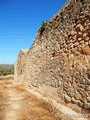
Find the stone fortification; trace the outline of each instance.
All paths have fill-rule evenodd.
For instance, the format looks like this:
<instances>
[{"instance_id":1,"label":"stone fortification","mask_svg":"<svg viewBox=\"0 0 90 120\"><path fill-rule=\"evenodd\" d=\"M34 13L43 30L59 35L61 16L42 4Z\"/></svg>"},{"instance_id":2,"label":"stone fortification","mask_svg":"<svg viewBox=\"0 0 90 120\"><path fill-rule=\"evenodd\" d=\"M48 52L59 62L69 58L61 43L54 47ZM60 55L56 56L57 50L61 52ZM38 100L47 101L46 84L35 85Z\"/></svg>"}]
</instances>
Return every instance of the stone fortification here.
<instances>
[{"instance_id":1,"label":"stone fortification","mask_svg":"<svg viewBox=\"0 0 90 120\"><path fill-rule=\"evenodd\" d=\"M90 109L90 0L68 0L68 1L61 10L48 21L44 22L39 29L36 37L34 42L32 46L27 52L21 50L21 51L18 56L15 67L15 74L17 82L23 83L29 86L39 87L44 85L48 86L52 86L53 88L57 88L57 92L60 99L66 102L74 103L84 108L89 109Z\"/></svg>"},{"instance_id":2,"label":"stone fortification","mask_svg":"<svg viewBox=\"0 0 90 120\"><path fill-rule=\"evenodd\" d=\"M18 82L22 83L21 82L23 83L24 78L26 71L26 67L27 61L26 63L27 55L27 50L22 49L19 53L18 56L17 60L16 61L15 68L14 66L15 70L15 77L14 77L16 82L18 83ZM22 82L21 80L22 78Z\"/></svg>"}]
</instances>

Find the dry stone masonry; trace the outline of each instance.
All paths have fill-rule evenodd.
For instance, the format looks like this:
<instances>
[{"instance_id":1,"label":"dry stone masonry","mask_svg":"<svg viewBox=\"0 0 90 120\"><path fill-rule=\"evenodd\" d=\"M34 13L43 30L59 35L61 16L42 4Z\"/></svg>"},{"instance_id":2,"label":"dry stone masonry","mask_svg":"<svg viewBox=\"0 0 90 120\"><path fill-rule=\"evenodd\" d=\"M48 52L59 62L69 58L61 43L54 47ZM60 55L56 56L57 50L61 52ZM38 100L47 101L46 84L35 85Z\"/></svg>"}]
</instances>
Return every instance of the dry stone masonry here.
<instances>
[{"instance_id":1,"label":"dry stone masonry","mask_svg":"<svg viewBox=\"0 0 90 120\"><path fill-rule=\"evenodd\" d=\"M66 4L63 6L61 10L48 21L47 21L41 25L40 29L39 29L34 42L32 46L29 50L21 50L18 56L15 66L15 81L18 82L28 85L29 87L32 86L37 87L45 85L50 86L57 88L57 92L59 97L60 97L61 101L77 104L77 105L82 107L83 108L90 110L90 0L68 0Z\"/></svg>"},{"instance_id":2,"label":"dry stone masonry","mask_svg":"<svg viewBox=\"0 0 90 120\"><path fill-rule=\"evenodd\" d=\"M22 49L19 54L18 57L17 61L14 68L15 68L15 80L18 80L15 82L19 82L20 79L20 82L24 83L23 82L26 71L26 67L27 61L26 62L27 56L27 50ZM22 80L22 81L21 82L21 80Z\"/></svg>"}]
</instances>

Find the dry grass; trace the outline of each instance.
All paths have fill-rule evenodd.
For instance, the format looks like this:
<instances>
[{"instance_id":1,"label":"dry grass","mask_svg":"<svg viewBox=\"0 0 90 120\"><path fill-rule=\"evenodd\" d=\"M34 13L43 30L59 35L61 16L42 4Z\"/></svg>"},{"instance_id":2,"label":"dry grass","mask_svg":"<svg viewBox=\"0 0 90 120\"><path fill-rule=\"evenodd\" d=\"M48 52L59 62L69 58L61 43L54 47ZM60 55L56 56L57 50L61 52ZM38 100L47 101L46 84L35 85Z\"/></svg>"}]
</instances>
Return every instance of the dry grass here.
<instances>
[{"instance_id":1,"label":"dry grass","mask_svg":"<svg viewBox=\"0 0 90 120\"><path fill-rule=\"evenodd\" d=\"M11 84L11 80L2 80L4 81L0 81L0 86L10 85Z\"/></svg>"},{"instance_id":2,"label":"dry grass","mask_svg":"<svg viewBox=\"0 0 90 120\"><path fill-rule=\"evenodd\" d=\"M18 85L14 86L14 87L17 92L24 92L26 87L24 86L26 85Z\"/></svg>"},{"instance_id":3,"label":"dry grass","mask_svg":"<svg viewBox=\"0 0 90 120\"><path fill-rule=\"evenodd\" d=\"M56 113L59 111L55 109L50 105L42 100L40 100L33 95L29 93L29 92L25 90L25 86L24 85L20 85L12 86L12 83L13 82L5 80L7 81L1 81L0 84L0 89L1 87L0 92L0 120L4 120L5 118L5 114L8 114L10 106L13 104L17 106L18 103L19 105L19 109L18 107L15 111L16 116L17 114L18 120L59 120L55 118L55 113ZM5 86L8 86L8 88L6 87L5 89ZM14 110L13 107L12 110ZM7 120L9 120L8 117ZM10 99L11 96L11 101ZM13 98L13 102L12 100Z\"/></svg>"},{"instance_id":4,"label":"dry grass","mask_svg":"<svg viewBox=\"0 0 90 120\"><path fill-rule=\"evenodd\" d=\"M4 113L6 106L5 104L8 98L7 96L8 96L4 86L2 87L1 83L0 86L0 120L4 120L5 112Z\"/></svg>"},{"instance_id":5,"label":"dry grass","mask_svg":"<svg viewBox=\"0 0 90 120\"><path fill-rule=\"evenodd\" d=\"M16 118L12 120L16 120L18 117L18 120L62 120L62 118L58 117L59 118L55 117L55 115L56 113L60 115L62 115L62 113L60 112L50 104L49 104L46 102L37 98L33 95L31 94L27 91L26 90L24 85L19 85L13 86L12 82L8 80L9 81L5 80L7 81L1 81L0 84L0 120L10 120L9 118L5 119L5 115L7 115L9 111L10 114L10 110L14 111L16 116L14 117ZM17 106L19 106L14 108L9 106L13 106L11 105ZM68 119L65 120L72 120L68 118ZM9 86L7 87L5 89L5 86Z\"/></svg>"},{"instance_id":6,"label":"dry grass","mask_svg":"<svg viewBox=\"0 0 90 120\"><path fill-rule=\"evenodd\" d=\"M23 107L21 108L20 109L20 113L19 111L20 115L20 120L59 120L55 118L55 113L63 114L60 112L55 108L51 105L41 99L41 100L37 98L33 95L29 93L29 92L25 90L25 86L23 85L24 86L17 85L19 86L15 86L15 91L19 93L20 95L21 93L23 97L23 101L22 99L21 103Z\"/></svg>"}]
</instances>

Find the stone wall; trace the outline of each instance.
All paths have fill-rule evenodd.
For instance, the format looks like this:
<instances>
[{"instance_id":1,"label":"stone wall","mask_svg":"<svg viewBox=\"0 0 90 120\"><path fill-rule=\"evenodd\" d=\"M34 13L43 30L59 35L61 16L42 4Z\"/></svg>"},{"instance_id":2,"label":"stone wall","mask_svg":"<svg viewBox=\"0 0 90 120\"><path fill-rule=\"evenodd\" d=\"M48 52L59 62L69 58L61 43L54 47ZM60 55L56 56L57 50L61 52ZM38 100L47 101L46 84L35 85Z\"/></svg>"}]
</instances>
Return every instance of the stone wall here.
<instances>
[{"instance_id":1,"label":"stone wall","mask_svg":"<svg viewBox=\"0 0 90 120\"><path fill-rule=\"evenodd\" d=\"M15 68L14 70L15 72L15 81L18 83L23 83L23 81L25 78L26 69L26 65L27 61L26 63L27 57L27 50L22 49L19 53L18 56L14 69Z\"/></svg>"},{"instance_id":2,"label":"stone wall","mask_svg":"<svg viewBox=\"0 0 90 120\"><path fill-rule=\"evenodd\" d=\"M42 25L38 31L34 42L31 48L24 54L20 53L16 62L15 68L16 68L15 72L16 80L22 82L23 82L27 85L30 86L38 87L43 85L51 86L55 88L57 88L57 92L60 99L66 102L74 103L84 108L90 109L90 14L89 16L90 10L90 0L69 0L60 11L47 22ZM21 73L22 70L22 75Z\"/></svg>"}]
</instances>

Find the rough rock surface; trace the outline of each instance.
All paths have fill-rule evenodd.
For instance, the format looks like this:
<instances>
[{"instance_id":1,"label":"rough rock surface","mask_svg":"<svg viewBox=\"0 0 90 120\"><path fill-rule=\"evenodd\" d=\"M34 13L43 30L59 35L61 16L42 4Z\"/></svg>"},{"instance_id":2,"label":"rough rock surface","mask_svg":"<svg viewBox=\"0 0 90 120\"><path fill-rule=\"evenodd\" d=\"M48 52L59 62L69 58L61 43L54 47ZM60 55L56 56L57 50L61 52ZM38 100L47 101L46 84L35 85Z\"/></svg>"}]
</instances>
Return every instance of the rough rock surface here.
<instances>
[{"instance_id":1,"label":"rough rock surface","mask_svg":"<svg viewBox=\"0 0 90 120\"><path fill-rule=\"evenodd\" d=\"M57 90L58 96L59 96L61 100L76 104L84 108L89 109L90 109L90 0L68 0L67 2L60 11L47 22L42 25L40 29L39 29L34 42L31 48L27 51L23 50L24 51L21 50L18 56L15 66L15 80L18 82L23 83L29 86L31 86L38 87L43 85L51 86L58 89Z\"/></svg>"}]
</instances>

